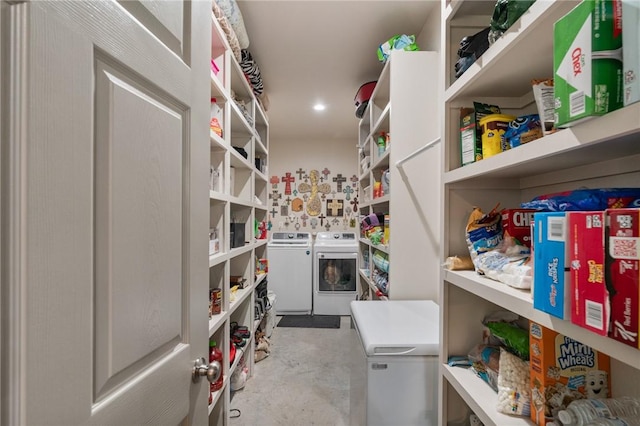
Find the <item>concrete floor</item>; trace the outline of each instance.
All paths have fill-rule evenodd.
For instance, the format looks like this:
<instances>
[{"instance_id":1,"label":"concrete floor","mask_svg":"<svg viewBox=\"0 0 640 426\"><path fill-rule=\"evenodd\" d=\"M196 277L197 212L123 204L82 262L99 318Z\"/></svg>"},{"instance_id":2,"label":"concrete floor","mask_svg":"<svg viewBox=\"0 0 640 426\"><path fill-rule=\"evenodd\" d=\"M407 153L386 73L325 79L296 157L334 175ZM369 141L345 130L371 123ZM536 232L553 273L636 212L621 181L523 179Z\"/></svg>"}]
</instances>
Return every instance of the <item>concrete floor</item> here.
<instances>
[{"instance_id":1,"label":"concrete floor","mask_svg":"<svg viewBox=\"0 0 640 426\"><path fill-rule=\"evenodd\" d=\"M276 326L270 339L271 351L270 356L255 364L254 374L247 382L245 387L232 396L230 409L240 409L240 417L231 419L230 424L234 426L309 425L328 426L349 425L349 358L351 341L350 316L342 316L340 329L280 328Z\"/></svg>"}]
</instances>

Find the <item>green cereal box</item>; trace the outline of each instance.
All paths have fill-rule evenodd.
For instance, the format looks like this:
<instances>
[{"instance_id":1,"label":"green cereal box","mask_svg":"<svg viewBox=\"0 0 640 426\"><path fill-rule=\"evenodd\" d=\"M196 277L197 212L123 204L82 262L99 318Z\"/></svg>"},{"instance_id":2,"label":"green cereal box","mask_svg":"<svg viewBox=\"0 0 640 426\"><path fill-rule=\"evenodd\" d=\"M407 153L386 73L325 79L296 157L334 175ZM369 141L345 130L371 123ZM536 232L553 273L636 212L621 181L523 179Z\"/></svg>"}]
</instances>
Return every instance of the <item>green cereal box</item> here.
<instances>
[{"instance_id":1,"label":"green cereal box","mask_svg":"<svg viewBox=\"0 0 640 426\"><path fill-rule=\"evenodd\" d=\"M622 11L621 0L583 0L581 3L554 24L554 44L553 48L555 83L555 120L557 127L568 127L588 118L605 114L623 107L622 67Z\"/></svg>"},{"instance_id":2,"label":"green cereal box","mask_svg":"<svg viewBox=\"0 0 640 426\"><path fill-rule=\"evenodd\" d=\"M623 28L622 32L623 42L623 63L624 71L623 75L624 81L624 106L640 101L640 1L636 0L622 0L622 16Z\"/></svg>"}]
</instances>

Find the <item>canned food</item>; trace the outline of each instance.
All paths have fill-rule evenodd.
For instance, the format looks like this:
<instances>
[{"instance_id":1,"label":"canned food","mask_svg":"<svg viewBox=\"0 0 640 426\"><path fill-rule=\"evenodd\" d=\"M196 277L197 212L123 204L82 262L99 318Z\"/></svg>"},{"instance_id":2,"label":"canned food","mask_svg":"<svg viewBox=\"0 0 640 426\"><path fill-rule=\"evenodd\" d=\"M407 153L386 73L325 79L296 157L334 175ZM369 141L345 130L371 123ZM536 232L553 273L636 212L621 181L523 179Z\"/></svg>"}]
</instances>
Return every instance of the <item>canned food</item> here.
<instances>
[{"instance_id":1,"label":"canned food","mask_svg":"<svg viewBox=\"0 0 640 426\"><path fill-rule=\"evenodd\" d=\"M214 289L210 289L210 309L211 315L216 315L221 313L221 291L218 287Z\"/></svg>"}]
</instances>

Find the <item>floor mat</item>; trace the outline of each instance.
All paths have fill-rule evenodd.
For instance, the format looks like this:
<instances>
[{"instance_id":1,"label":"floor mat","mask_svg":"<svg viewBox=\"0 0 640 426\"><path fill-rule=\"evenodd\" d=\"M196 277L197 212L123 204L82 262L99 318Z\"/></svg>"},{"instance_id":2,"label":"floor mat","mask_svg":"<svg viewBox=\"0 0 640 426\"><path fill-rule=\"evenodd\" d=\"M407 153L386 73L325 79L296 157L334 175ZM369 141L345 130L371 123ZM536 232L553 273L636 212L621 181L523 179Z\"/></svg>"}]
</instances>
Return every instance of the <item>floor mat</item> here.
<instances>
[{"instance_id":1,"label":"floor mat","mask_svg":"<svg viewBox=\"0 0 640 426\"><path fill-rule=\"evenodd\" d=\"M277 327L287 327L310 328L340 328L340 321L341 319L339 315L286 315L278 322Z\"/></svg>"}]
</instances>

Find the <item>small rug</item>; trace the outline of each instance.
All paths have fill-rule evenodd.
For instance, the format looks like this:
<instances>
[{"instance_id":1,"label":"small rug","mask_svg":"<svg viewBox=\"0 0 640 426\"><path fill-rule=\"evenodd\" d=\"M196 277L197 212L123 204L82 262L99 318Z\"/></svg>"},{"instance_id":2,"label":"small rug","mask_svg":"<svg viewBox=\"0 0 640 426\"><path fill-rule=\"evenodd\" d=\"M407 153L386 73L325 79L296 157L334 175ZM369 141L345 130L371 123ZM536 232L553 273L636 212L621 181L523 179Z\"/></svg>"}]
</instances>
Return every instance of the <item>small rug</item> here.
<instances>
[{"instance_id":1,"label":"small rug","mask_svg":"<svg viewBox=\"0 0 640 426\"><path fill-rule=\"evenodd\" d=\"M336 329L340 328L340 321L341 319L339 315L284 315L278 323L276 327L286 327L309 328L332 328Z\"/></svg>"}]
</instances>

